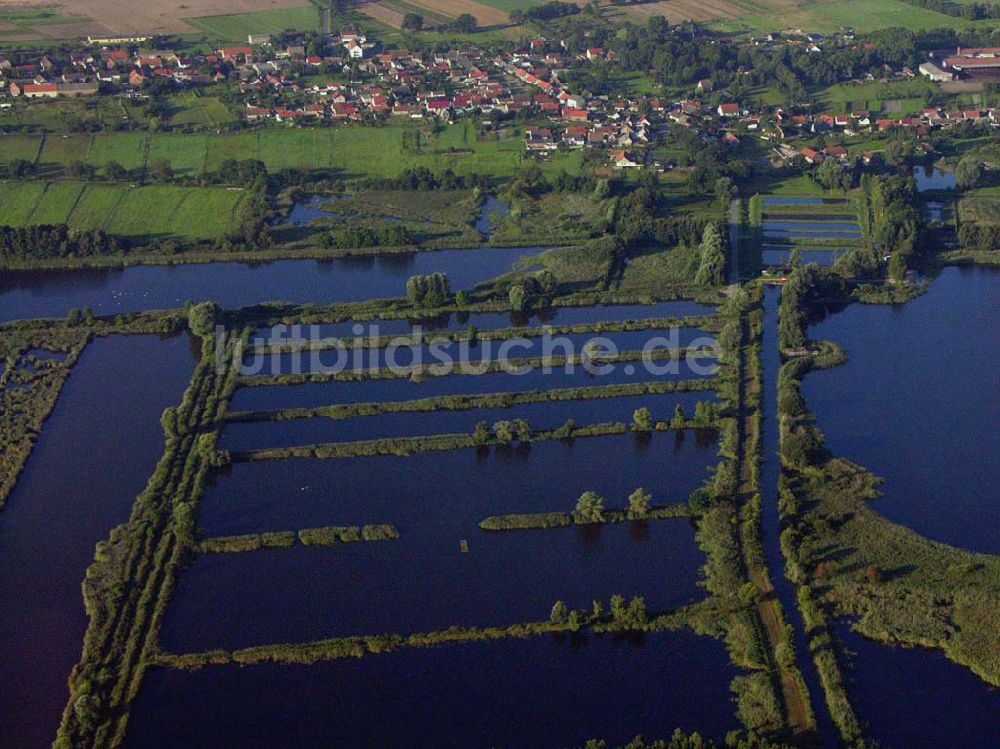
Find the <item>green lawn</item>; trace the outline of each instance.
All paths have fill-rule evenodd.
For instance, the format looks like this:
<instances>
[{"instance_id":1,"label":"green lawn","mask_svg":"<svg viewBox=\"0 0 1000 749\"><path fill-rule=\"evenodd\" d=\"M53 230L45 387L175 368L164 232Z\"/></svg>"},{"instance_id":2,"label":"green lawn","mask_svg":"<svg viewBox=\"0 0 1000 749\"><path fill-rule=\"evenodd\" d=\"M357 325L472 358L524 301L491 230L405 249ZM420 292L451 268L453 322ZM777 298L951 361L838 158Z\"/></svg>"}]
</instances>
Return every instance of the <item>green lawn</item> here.
<instances>
[{"instance_id":1,"label":"green lawn","mask_svg":"<svg viewBox=\"0 0 1000 749\"><path fill-rule=\"evenodd\" d=\"M5 10L0 10L0 21L28 28L36 26L79 23L91 20L83 16L76 16L64 15L52 8L13 7Z\"/></svg>"},{"instance_id":2,"label":"green lawn","mask_svg":"<svg viewBox=\"0 0 1000 749\"><path fill-rule=\"evenodd\" d=\"M204 149L204 170L209 172L217 170L220 164L228 159L244 160L257 158L257 133L246 133L242 134L213 137L205 137L199 140L197 146ZM192 141L185 147L191 149L190 157L195 157L196 146ZM294 142L290 140L286 146L291 149L295 148Z\"/></svg>"},{"instance_id":3,"label":"green lawn","mask_svg":"<svg viewBox=\"0 0 1000 749\"><path fill-rule=\"evenodd\" d=\"M424 126L408 123L379 127L344 125L328 128L271 127L247 132L217 134L121 132L63 136L47 134L39 163L65 165L80 159L101 169L110 161L117 161L130 170L139 170L165 158L179 175L195 176L216 170L225 159L260 159L271 171L287 168L338 168L345 178L397 176L406 168L426 167L438 173L449 167L459 174L483 174L501 178L509 177L521 167L526 152L520 135L498 140L478 141L472 122L461 122L434 133ZM1 136L0 141L0 163L20 158L33 159L38 148L38 140L25 136ZM575 174L582 166L582 152L553 153L549 161L539 163L543 171L552 174L562 169ZM421 132L420 151L403 151L403 132L408 130Z\"/></svg>"},{"instance_id":4,"label":"green lawn","mask_svg":"<svg viewBox=\"0 0 1000 749\"><path fill-rule=\"evenodd\" d=\"M218 97L198 95L195 91L186 91L169 97L169 109L168 124L172 127L184 126L188 125L217 127L227 125L236 121L236 116Z\"/></svg>"},{"instance_id":5,"label":"green lawn","mask_svg":"<svg viewBox=\"0 0 1000 749\"><path fill-rule=\"evenodd\" d=\"M84 161L91 146L91 134L74 134L64 135L50 134L45 137L38 163L45 164L60 164L65 165L75 161Z\"/></svg>"},{"instance_id":6,"label":"green lawn","mask_svg":"<svg viewBox=\"0 0 1000 749\"><path fill-rule=\"evenodd\" d=\"M169 161L176 175L185 177L199 175L204 171L207 147L208 135L198 134L159 134L149 140L148 164L154 164L162 160Z\"/></svg>"},{"instance_id":7,"label":"green lawn","mask_svg":"<svg viewBox=\"0 0 1000 749\"><path fill-rule=\"evenodd\" d=\"M71 228L86 230L106 229L111 217L123 198L127 188L123 186L111 185L90 185L85 189L68 221Z\"/></svg>"},{"instance_id":8,"label":"green lawn","mask_svg":"<svg viewBox=\"0 0 1000 749\"><path fill-rule=\"evenodd\" d=\"M61 224L69 222L69 218L85 188L85 184L77 182L57 183L53 182L48 184L29 220L33 224Z\"/></svg>"},{"instance_id":9,"label":"green lawn","mask_svg":"<svg viewBox=\"0 0 1000 749\"><path fill-rule=\"evenodd\" d=\"M140 107L114 96L97 96L95 97L65 98L46 100L15 100L12 107L0 111L0 124L16 128L32 128L39 131L62 134L73 130L72 124L78 122L94 125L99 129L113 130L123 123L132 122L143 125L149 120L145 107Z\"/></svg>"},{"instance_id":10,"label":"green lawn","mask_svg":"<svg viewBox=\"0 0 1000 749\"><path fill-rule=\"evenodd\" d=\"M543 0L478 0L483 4L495 8L509 12L515 10L523 10L543 4Z\"/></svg>"},{"instance_id":11,"label":"green lawn","mask_svg":"<svg viewBox=\"0 0 1000 749\"><path fill-rule=\"evenodd\" d=\"M301 31L319 31L319 16L315 6L309 5L305 7L270 10L242 14L211 16L186 19L191 24L201 29L219 41L246 43L250 34L278 34L290 29Z\"/></svg>"},{"instance_id":12,"label":"green lawn","mask_svg":"<svg viewBox=\"0 0 1000 749\"><path fill-rule=\"evenodd\" d=\"M121 185L92 184L77 182L56 182L32 181L4 183L2 188L5 199L0 204L0 225L13 226L66 223L74 229L103 229L109 233L133 238L170 237L197 239L211 239L239 227L246 196L242 190L164 185L133 188Z\"/></svg>"},{"instance_id":13,"label":"green lawn","mask_svg":"<svg viewBox=\"0 0 1000 749\"><path fill-rule=\"evenodd\" d=\"M20 159L34 162L38 155L42 140L41 136L31 135L19 135L8 134L0 136L0 162L7 163Z\"/></svg>"},{"instance_id":14,"label":"green lawn","mask_svg":"<svg viewBox=\"0 0 1000 749\"><path fill-rule=\"evenodd\" d=\"M884 101L900 102L900 111L888 116L895 117L919 114L924 108L927 97L936 92L938 87L926 79L921 77L887 83L839 84L817 91L813 94L823 111L842 113L863 108L874 113L882 112Z\"/></svg>"},{"instance_id":15,"label":"green lawn","mask_svg":"<svg viewBox=\"0 0 1000 749\"><path fill-rule=\"evenodd\" d=\"M20 226L26 224L44 192L46 185L42 182L16 182L14 183L2 183L2 192L4 199L0 201L0 225Z\"/></svg>"},{"instance_id":16,"label":"green lawn","mask_svg":"<svg viewBox=\"0 0 1000 749\"><path fill-rule=\"evenodd\" d=\"M920 8L900 0L818 0L801 4L796 10L779 13L767 12L766 3L745 1L738 3L752 10L746 15L711 23L710 27L725 31L739 31L748 30L759 34L791 28L801 28L805 31L832 33L848 26L858 33L866 33L892 27L919 30L946 28L961 30L979 26L991 27L990 21L972 22Z\"/></svg>"},{"instance_id":17,"label":"green lawn","mask_svg":"<svg viewBox=\"0 0 1000 749\"><path fill-rule=\"evenodd\" d=\"M116 161L129 170L138 170L145 167L147 135L141 132L123 132L108 136L95 136L86 157L87 162L101 169L110 161Z\"/></svg>"}]
</instances>

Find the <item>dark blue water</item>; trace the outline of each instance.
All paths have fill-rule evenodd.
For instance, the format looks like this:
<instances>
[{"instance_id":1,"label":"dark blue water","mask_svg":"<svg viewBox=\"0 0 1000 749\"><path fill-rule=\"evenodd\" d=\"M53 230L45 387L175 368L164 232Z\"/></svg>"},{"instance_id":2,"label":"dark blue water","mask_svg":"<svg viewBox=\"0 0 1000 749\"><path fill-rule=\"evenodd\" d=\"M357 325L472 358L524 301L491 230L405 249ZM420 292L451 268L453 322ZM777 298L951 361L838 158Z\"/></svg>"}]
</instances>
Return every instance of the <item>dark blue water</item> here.
<instances>
[{"instance_id":1,"label":"dark blue water","mask_svg":"<svg viewBox=\"0 0 1000 749\"><path fill-rule=\"evenodd\" d=\"M777 236L790 235L796 235L811 236L824 235L829 238L858 237L862 234L860 227L855 223L816 220L804 221L789 221L767 220L764 223L764 233Z\"/></svg>"},{"instance_id":2,"label":"dark blue water","mask_svg":"<svg viewBox=\"0 0 1000 749\"><path fill-rule=\"evenodd\" d=\"M932 221L945 221L950 220L952 213L952 204L939 201L926 201L924 205L926 212L927 218Z\"/></svg>"},{"instance_id":3,"label":"dark blue water","mask_svg":"<svg viewBox=\"0 0 1000 749\"><path fill-rule=\"evenodd\" d=\"M354 214L328 211L325 206L342 202L350 202L350 197L332 196L313 196L307 199L295 203L286 220L278 222L280 224L288 224L301 227L311 225L313 221L324 219L343 219L350 218Z\"/></svg>"},{"instance_id":4,"label":"dark blue water","mask_svg":"<svg viewBox=\"0 0 1000 749\"><path fill-rule=\"evenodd\" d=\"M409 400L451 394L479 394L575 387L602 386L658 380L700 379L712 375L707 370L714 367L714 360L701 359L696 368L677 360L674 371L663 373L661 369L671 362L656 362L657 374L646 371L641 362L634 364L630 372L625 365L617 365L607 374L588 372L583 366L574 366L572 371L561 367L546 373L543 368L534 368L523 374L491 373L480 375L430 377L421 381L414 381L408 378L349 381L280 386L248 387L237 389L230 403L230 411L274 410L287 408L314 407L343 403Z\"/></svg>"},{"instance_id":5,"label":"dark blue water","mask_svg":"<svg viewBox=\"0 0 1000 749\"><path fill-rule=\"evenodd\" d=\"M489 236L493 233L495 226L499 219L508 215L510 209L509 205L493 196L488 196L484 204L480 217L475 224L475 228L483 234Z\"/></svg>"},{"instance_id":6,"label":"dark blue water","mask_svg":"<svg viewBox=\"0 0 1000 749\"><path fill-rule=\"evenodd\" d=\"M780 455L780 427L777 416L777 390L781 361L778 338L780 287L770 285L765 287L764 306L764 324L761 351L763 383L760 489L762 500L762 538L766 561L774 588L784 609L785 621L793 627L797 661L807 687L811 704L816 718L820 744L826 748L838 746L838 732L830 716L818 672L810 654L803 621L797 605L795 586L784 576L785 562L780 543L781 525L778 501L779 497L778 489L781 470Z\"/></svg>"},{"instance_id":7,"label":"dark blue water","mask_svg":"<svg viewBox=\"0 0 1000 749\"><path fill-rule=\"evenodd\" d=\"M553 325L569 325L605 322L618 322L651 318L679 317L714 314L715 308L692 301L672 301L646 305L638 304L607 306L575 307L558 307L522 312L482 313L450 313L434 317L376 320L359 323L351 320L313 326L285 326L264 330L256 337L266 339L275 334L286 340L291 337L310 339L314 338L409 334L416 325L427 331L441 330L463 331L474 325L481 331L509 327L537 326L549 323Z\"/></svg>"},{"instance_id":8,"label":"dark blue water","mask_svg":"<svg viewBox=\"0 0 1000 749\"><path fill-rule=\"evenodd\" d=\"M854 634L845 623L838 627L838 635L850 653L844 673L851 703L870 736L886 749L933 749L950 745L984 749L996 747L1000 736L1000 691L987 686L969 671L951 662L939 651L884 646Z\"/></svg>"},{"instance_id":9,"label":"dark blue water","mask_svg":"<svg viewBox=\"0 0 1000 749\"><path fill-rule=\"evenodd\" d=\"M918 191L922 192L930 190L954 190L957 186L957 174L953 171L944 171L936 167L916 166L913 171L913 175L916 181Z\"/></svg>"},{"instance_id":10,"label":"dark blue water","mask_svg":"<svg viewBox=\"0 0 1000 749\"><path fill-rule=\"evenodd\" d=\"M225 307L239 307L270 300L307 303L355 302L373 298L405 296L405 284L410 275L446 272L455 291L472 288L478 283L508 272L519 259L540 253L540 248L454 250L328 260L285 260L259 264L225 263L166 266L137 266L124 269L84 269L57 271L7 271L0 278L0 320L45 317L63 317L72 308L90 307L97 315L181 306L186 301L215 300Z\"/></svg>"},{"instance_id":11,"label":"dark blue water","mask_svg":"<svg viewBox=\"0 0 1000 749\"><path fill-rule=\"evenodd\" d=\"M473 343L466 340L453 342L444 337L422 336L419 345L404 337L384 348L350 349L343 347L296 351L273 354L247 353L241 374L247 375L298 374L349 371L363 372L387 367L406 368L421 365L436 365L448 367L441 373L448 373L463 363L490 362L556 356L578 356L583 354L591 343L600 348L592 349L594 353L612 356L625 351L659 351L676 348L714 346L714 335L694 328L679 328L670 330L642 330L608 333L554 334L498 341L483 340Z\"/></svg>"},{"instance_id":12,"label":"dark blue water","mask_svg":"<svg viewBox=\"0 0 1000 749\"><path fill-rule=\"evenodd\" d=\"M806 264L813 263L824 266L832 266L841 255L845 254L846 250L826 250L804 249L800 253L801 263ZM763 263L767 265L787 265L791 262L792 249L764 249L762 253Z\"/></svg>"},{"instance_id":13,"label":"dark blue water","mask_svg":"<svg viewBox=\"0 0 1000 749\"><path fill-rule=\"evenodd\" d=\"M163 450L162 409L178 403L194 369L187 336L163 340L152 337L114 337L93 341L79 358L6 507L0 514L0 673L4 678L0 696L0 747L50 747L68 696L66 684L71 669L78 660L87 623L80 586L98 542L107 538L112 527L126 520L136 496L144 487Z\"/></svg>"},{"instance_id":14,"label":"dark blue water","mask_svg":"<svg viewBox=\"0 0 1000 749\"><path fill-rule=\"evenodd\" d=\"M524 447L423 453L407 457L383 456L338 460L293 460L234 464L209 487L200 504L199 527L206 535L228 535L335 525L359 525L382 522L393 523L405 534L431 520L448 539L462 538L486 516L505 513L562 511L572 509L581 493L590 489L605 497L609 507L624 507L629 494L640 485L651 492L655 504L686 502L691 492L704 482L716 460L717 436L709 432L656 433L647 440L628 435L540 443Z\"/></svg>"},{"instance_id":15,"label":"dark blue water","mask_svg":"<svg viewBox=\"0 0 1000 749\"><path fill-rule=\"evenodd\" d=\"M172 652L202 651L218 647L235 648L275 642L299 642L344 635L441 631L453 626L500 626L548 619L555 600L564 600L570 607L590 610L594 599L607 603L614 594L644 596L651 611L664 611L705 597L696 583L704 559L695 544L693 527L685 520L498 533L488 533L471 524L454 534L441 532L429 511L425 523L405 530L399 540L380 543L359 543L330 547L304 547L248 553L201 555L181 577L163 627L163 646ZM469 553L461 553L460 540L468 539Z\"/></svg>"},{"instance_id":16,"label":"dark blue water","mask_svg":"<svg viewBox=\"0 0 1000 749\"><path fill-rule=\"evenodd\" d=\"M834 454L856 461L885 479L883 497L872 505L878 512L935 540L992 553L998 552L996 488L1000 473L995 457L1000 447L995 425L1000 422L1000 391L997 370L1000 353L1000 271L980 268L947 268L924 296L900 307L852 305L811 328L810 338L835 340L847 350L850 360L845 366L808 375L802 391ZM837 630L846 647L856 653L845 673L852 703L873 738L890 748L936 747L955 742L967 747L995 747L1000 733L1000 693L938 652L890 647L862 639L842 623Z\"/></svg>"},{"instance_id":17,"label":"dark blue water","mask_svg":"<svg viewBox=\"0 0 1000 749\"><path fill-rule=\"evenodd\" d=\"M490 642L398 652L359 660L346 660L307 666L262 665L243 669L228 667L189 672L151 670L132 710L127 747L156 747L160 749L223 746L269 749L300 746L448 748L520 747L525 749L579 746L598 735L619 746L641 733L650 738L668 736L678 727L720 738L738 725L727 689L734 672L722 643L683 631L628 641L609 637L553 638Z\"/></svg>"},{"instance_id":18,"label":"dark blue water","mask_svg":"<svg viewBox=\"0 0 1000 749\"><path fill-rule=\"evenodd\" d=\"M631 424L636 409L648 406L654 419L668 421L673 416L676 405L680 404L688 416L693 416L697 401L716 402L714 392L686 392L663 395L647 395L604 399L555 401L514 406L510 408L489 408L449 411L387 413L341 420L318 418L274 421L236 422L225 425L220 444L225 450L244 451L265 448L301 446L322 443L446 434L471 434L478 422L494 423L501 420L526 419L534 430L555 429L573 418L578 426L615 422Z\"/></svg>"},{"instance_id":19,"label":"dark blue water","mask_svg":"<svg viewBox=\"0 0 1000 749\"><path fill-rule=\"evenodd\" d=\"M885 479L884 497L873 505L878 512L934 540L989 553L1000 553L1000 505L995 501L1000 480L1000 431L1000 271L980 268L946 268L926 294L901 307L853 305L811 328L810 338L834 340L846 349L850 360L845 366L808 376L802 390L834 453L860 464Z\"/></svg>"}]
</instances>

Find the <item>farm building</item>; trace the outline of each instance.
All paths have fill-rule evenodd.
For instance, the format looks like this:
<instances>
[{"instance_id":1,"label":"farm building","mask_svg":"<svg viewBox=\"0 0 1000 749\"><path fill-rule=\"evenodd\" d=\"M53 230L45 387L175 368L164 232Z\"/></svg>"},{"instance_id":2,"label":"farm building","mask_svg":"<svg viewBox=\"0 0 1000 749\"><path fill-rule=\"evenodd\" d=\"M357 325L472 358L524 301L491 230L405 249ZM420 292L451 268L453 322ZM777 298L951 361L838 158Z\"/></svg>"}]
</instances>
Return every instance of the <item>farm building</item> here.
<instances>
[{"instance_id":1,"label":"farm building","mask_svg":"<svg viewBox=\"0 0 1000 749\"><path fill-rule=\"evenodd\" d=\"M931 62L925 62L919 66L919 72L926 77L935 82L944 82L954 80L954 74L943 70L935 64Z\"/></svg>"}]
</instances>

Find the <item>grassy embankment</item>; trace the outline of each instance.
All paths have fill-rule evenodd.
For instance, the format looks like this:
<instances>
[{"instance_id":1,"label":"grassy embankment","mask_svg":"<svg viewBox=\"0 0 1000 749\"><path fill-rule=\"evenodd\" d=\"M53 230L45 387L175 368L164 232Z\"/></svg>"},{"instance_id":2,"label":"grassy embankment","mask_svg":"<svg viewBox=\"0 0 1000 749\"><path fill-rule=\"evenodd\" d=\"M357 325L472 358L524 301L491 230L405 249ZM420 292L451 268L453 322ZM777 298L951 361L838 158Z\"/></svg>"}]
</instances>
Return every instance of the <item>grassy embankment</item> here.
<instances>
[{"instance_id":1,"label":"grassy embankment","mask_svg":"<svg viewBox=\"0 0 1000 749\"><path fill-rule=\"evenodd\" d=\"M224 459L215 446L217 428L215 421L235 386L235 368L231 366L233 340L230 336L224 344L230 366L218 372L212 338L203 339L202 359L180 406L164 413L166 449L144 492L137 498L129 520L112 530L109 540L99 543L84 583L84 599L89 621L80 662L74 667L69 682L70 695L55 742L56 747L117 747L123 740L131 703L136 695L151 657L155 654L162 618L179 569L194 544L196 506L209 468Z\"/></svg>"},{"instance_id":2,"label":"grassy embankment","mask_svg":"<svg viewBox=\"0 0 1000 749\"><path fill-rule=\"evenodd\" d=\"M606 334L642 331L663 331L678 328L696 328L700 330L718 332L720 325L720 319L714 315L693 315L684 317L650 318L565 325L544 324L540 326L499 328L480 331L473 326L463 331L430 331L423 333L419 339L415 335L391 334L374 337L330 337L325 339L290 341L278 344L258 346L253 352L263 355L285 352L328 349L342 346L347 349L384 349L391 343L407 345L434 342L460 343L465 342L504 341L547 336L580 335L591 334L595 336Z\"/></svg>"},{"instance_id":3,"label":"grassy embankment","mask_svg":"<svg viewBox=\"0 0 1000 749\"><path fill-rule=\"evenodd\" d=\"M789 579L798 585L799 606L807 623L811 651L818 668L832 716L846 743L856 743L863 734L852 708L840 668L841 649L829 618L836 615L855 618L854 629L864 636L888 644L941 649L949 659L970 669L986 682L1000 686L1000 642L994 622L1000 613L1000 558L977 554L931 541L880 516L870 503L877 498L880 480L861 467L831 455L825 447L822 432L809 413L800 392L801 379L811 371L840 365L846 354L832 343L810 344L815 355L792 358L783 365L779 382L782 474L780 491L783 522L782 543ZM782 325L801 324L804 319L783 308Z\"/></svg>"},{"instance_id":4,"label":"grassy embankment","mask_svg":"<svg viewBox=\"0 0 1000 749\"><path fill-rule=\"evenodd\" d=\"M330 546L351 543L394 540L399 538L399 532L393 525L380 525L348 526L329 526L291 531L268 532L231 536L223 536L204 538L197 546L197 550L203 553L234 553L254 551L265 549L289 548L298 544L305 546Z\"/></svg>"},{"instance_id":5,"label":"grassy embankment","mask_svg":"<svg viewBox=\"0 0 1000 749\"><path fill-rule=\"evenodd\" d=\"M801 740L815 735L817 727L810 694L798 664L793 630L774 587L763 544L763 504L761 470L764 458L762 451L763 391L763 368L761 353L764 322L760 286L755 286L752 292L753 306L749 309L742 327L740 374L741 409L739 420L739 433L741 449L739 454L740 538L743 557L750 580L757 592L756 603L759 620L765 632L776 679L779 684L786 722L792 737Z\"/></svg>"},{"instance_id":6,"label":"grassy embankment","mask_svg":"<svg viewBox=\"0 0 1000 749\"><path fill-rule=\"evenodd\" d=\"M511 392L507 391L478 395L445 395L405 401L388 401L339 404L310 408L293 408L269 411L236 412L226 415L231 422L278 421L324 418L336 421L392 413L428 413L438 411L460 411L514 407L540 403L610 399L648 395L661 395L679 392L707 392L715 389L716 383L710 378L692 380L668 381L659 380L639 383Z\"/></svg>"},{"instance_id":7,"label":"grassy embankment","mask_svg":"<svg viewBox=\"0 0 1000 749\"><path fill-rule=\"evenodd\" d=\"M478 365L474 368L460 368L447 376L476 376L506 373L513 370L522 371L547 367L557 369L570 366L581 367L587 360L596 365L621 364L646 360L651 362L711 360L717 358L718 352L710 347L664 349L647 353L640 351L623 351L614 356L604 355L588 359L585 355L506 359L506 362L493 361ZM395 379L412 379L418 382L428 377L439 376L432 371L433 365L422 365L418 367L407 367L397 371L386 368L366 369L362 371L351 371L323 373L271 375L242 375L238 381L240 387L264 387L313 383L344 382Z\"/></svg>"},{"instance_id":8,"label":"grassy embankment","mask_svg":"<svg viewBox=\"0 0 1000 749\"><path fill-rule=\"evenodd\" d=\"M242 190L213 187L192 187L176 185L155 185L139 187L123 184L35 181L4 184L4 199L0 205L0 226L65 225L76 231L104 230L107 234L138 241L168 238L200 240L216 238L237 229L242 222L245 197Z\"/></svg>"}]
</instances>

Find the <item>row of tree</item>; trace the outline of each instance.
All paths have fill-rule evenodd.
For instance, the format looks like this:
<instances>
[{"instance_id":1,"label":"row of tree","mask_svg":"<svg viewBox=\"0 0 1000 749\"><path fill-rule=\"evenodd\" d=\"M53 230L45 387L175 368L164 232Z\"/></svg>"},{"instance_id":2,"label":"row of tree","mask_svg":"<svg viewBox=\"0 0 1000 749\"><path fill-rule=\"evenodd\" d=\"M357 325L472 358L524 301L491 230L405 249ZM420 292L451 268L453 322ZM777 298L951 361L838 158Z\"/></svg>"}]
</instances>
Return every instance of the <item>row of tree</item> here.
<instances>
[{"instance_id":1,"label":"row of tree","mask_svg":"<svg viewBox=\"0 0 1000 749\"><path fill-rule=\"evenodd\" d=\"M119 254L126 250L126 246L118 239L105 233L101 230L87 231L71 231L66 224L57 225L39 225L20 227L0 226L0 259L6 261L77 257L86 257Z\"/></svg>"},{"instance_id":2,"label":"row of tree","mask_svg":"<svg viewBox=\"0 0 1000 749\"><path fill-rule=\"evenodd\" d=\"M446 274L438 272L430 275L416 275L409 278L406 287L408 300L413 306L431 308L439 307L447 303L452 297L450 282Z\"/></svg>"},{"instance_id":3,"label":"row of tree","mask_svg":"<svg viewBox=\"0 0 1000 749\"><path fill-rule=\"evenodd\" d=\"M411 245L415 243L415 238L412 232L406 227L400 224L394 224L387 222L377 222L369 224L349 224L345 227L332 230L321 236L320 241L321 245L328 248L351 249L370 247L402 247Z\"/></svg>"}]
</instances>

